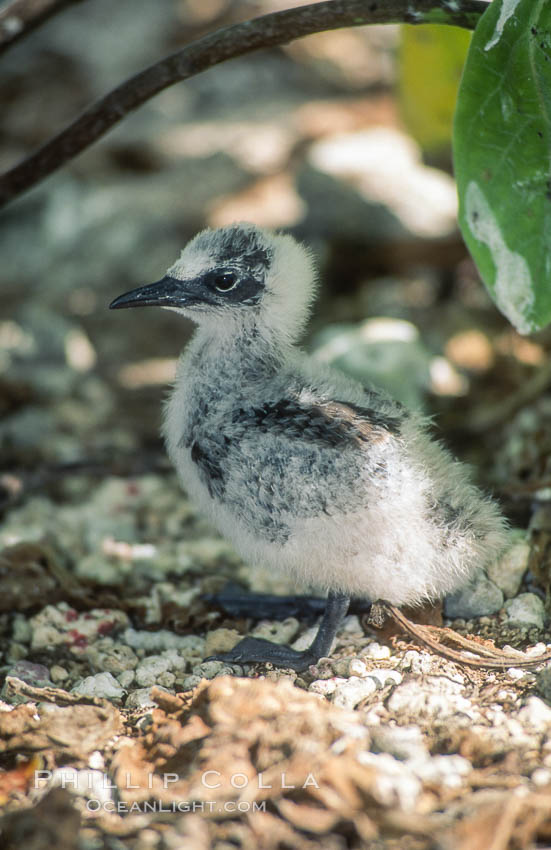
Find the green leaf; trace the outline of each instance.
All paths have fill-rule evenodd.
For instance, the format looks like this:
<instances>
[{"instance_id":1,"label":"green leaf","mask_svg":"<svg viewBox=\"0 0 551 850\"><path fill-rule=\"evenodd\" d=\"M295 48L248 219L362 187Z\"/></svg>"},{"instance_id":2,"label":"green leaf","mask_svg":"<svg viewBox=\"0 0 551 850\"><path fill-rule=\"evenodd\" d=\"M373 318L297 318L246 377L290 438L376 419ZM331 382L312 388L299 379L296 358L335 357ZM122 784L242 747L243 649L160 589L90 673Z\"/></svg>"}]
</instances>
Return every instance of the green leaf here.
<instances>
[{"instance_id":1,"label":"green leaf","mask_svg":"<svg viewBox=\"0 0 551 850\"><path fill-rule=\"evenodd\" d=\"M459 221L464 238L486 285L500 310L522 334L536 331L551 322L551 2L547 0L493 0L475 30L460 86L454 125L454 163L460 201Z\"/></svg>"},{"instance_id":2,"label":"green leaf","mask_svg":"<svg viewBox=\"0 0 551 850\"><path fill-rule=\"evenodd\" d=\"M435 25L416 26L402 25L401 32L398 90L401 115L408 131L418 142L425 152L432 154L449 153L452 136L452 123L460 77L471 38L471 32L455 27Z\"/></svg>"}]
</instances>

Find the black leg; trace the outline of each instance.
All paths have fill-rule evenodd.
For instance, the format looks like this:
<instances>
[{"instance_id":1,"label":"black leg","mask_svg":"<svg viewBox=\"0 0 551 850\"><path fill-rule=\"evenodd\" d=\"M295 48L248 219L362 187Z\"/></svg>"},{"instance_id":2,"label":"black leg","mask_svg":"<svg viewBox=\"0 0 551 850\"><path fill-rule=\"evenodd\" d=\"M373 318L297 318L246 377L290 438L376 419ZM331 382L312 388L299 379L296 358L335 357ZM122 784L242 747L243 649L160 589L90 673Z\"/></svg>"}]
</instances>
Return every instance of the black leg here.
<instances>
[{"instance_id":1,"label":"black leg","mask_svg":"<svg viewBox=\"0 0 551 850\"><path fill-rule=\"evenodd\" d=\"M335 634L348 610L350 597L330 593L328 597L326 607L316 636L310 647L303 651L297 651L285 645L279 645L263 639L247 637L240 641L233 649L228 652L211 656L205 660L219 660L230 663L237 663L270 662L277 666L302 671L329 653Z\"/></svg>"}]
</instances>

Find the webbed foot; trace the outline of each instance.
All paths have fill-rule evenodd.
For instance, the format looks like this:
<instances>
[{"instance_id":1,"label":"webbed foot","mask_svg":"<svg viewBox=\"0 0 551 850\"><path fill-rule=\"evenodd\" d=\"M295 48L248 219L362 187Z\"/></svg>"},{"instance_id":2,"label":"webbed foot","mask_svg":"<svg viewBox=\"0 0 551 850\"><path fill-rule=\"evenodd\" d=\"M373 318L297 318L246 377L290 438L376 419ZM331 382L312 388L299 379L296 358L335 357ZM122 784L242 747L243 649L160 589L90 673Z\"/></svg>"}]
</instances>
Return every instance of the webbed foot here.
<instances>
[{"instance_id":1,"label":"webbed foot","mask_svg":"<svg viewBox=\"0 0 551 850\"><path fill-rule=\"evenodd\" d=\"M251 637L245 637L228 652L212 655L205 661L217 660L229 663L261 663L270 662L279 667L290 668L296 671L303 671L311 665L316 663L320 656L316 656L311 647L304 651L297 651L285 645L277 644L267 640Z\"/></svg>"},{"instance_id":2,"label":"webbed foot","mask_svg":"<svg viewBox=\"0 0 551 850\"><path fill-rule=\"evenodd\" d=\"M279 667L290 668L299 672L304 671L310 666L329 654L336 632L348 609L350 598L345 596L329 593L327 603L317 634L310 647L303 651L298 651L284 645L280 645L264 639L251 637L245 637L230 651L213 655L204 660L219 660L230 664L235 663L261 663L270 662Z\"/></svg>"}]
</instances>

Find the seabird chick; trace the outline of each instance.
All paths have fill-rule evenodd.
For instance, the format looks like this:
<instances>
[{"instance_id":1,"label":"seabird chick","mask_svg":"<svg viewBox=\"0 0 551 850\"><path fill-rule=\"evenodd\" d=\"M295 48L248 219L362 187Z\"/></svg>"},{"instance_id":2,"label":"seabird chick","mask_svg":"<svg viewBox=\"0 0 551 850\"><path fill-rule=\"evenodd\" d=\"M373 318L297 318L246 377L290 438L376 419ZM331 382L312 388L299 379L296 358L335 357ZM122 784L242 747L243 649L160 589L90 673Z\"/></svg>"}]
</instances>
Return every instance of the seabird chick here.
<instances>
[{"instance_id":1,"label":"seabird chick","mask_svg":"<svg viewBox=\"0 0 551 850\"><path fill-rule=\"evenodd\" d=\"M165 411L163 431L168 452L186 492L247 562L285 570L296 580L328 591L327 607L312 645L304 652L246 636L231 651L213 657L232 663L267 662L301 671L328 653L352 596L407 606L437 599L464 584L475 570L491 562L504 546L506 525L496 505L471 483L468 470L428 435L426 420L373 387L367 387L311 359L296 345L308 319L317 284L310 252L289 236L241 223L214 230L203 230L189 243L161 281L122 294L110 304L113 309L154 305L170 308L191 319L199 327L180 359L174 387Z\"/></svg>"}]
</instances>

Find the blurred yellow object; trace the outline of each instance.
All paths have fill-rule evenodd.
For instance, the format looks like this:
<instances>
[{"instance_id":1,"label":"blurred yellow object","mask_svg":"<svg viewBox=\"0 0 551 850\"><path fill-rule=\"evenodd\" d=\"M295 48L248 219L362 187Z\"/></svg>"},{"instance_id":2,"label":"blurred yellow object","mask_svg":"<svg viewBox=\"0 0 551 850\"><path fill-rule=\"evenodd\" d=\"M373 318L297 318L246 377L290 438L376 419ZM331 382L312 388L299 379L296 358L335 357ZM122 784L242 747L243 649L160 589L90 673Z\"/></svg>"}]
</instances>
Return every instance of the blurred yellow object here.
<instances>
[{"instance_id":1,"label":"blurred yellow object","mask_svg":"<svg viewBox=\"0 0 551 850\"><path fill-rule=\"evenodd\" d=\"M402 25L399 60L398 96L401 116L408 131L428 154L447 154L451 145L452 125L458 87L471 36L469 32L461 28L438 25L409 26Z\"/></svg>"},{"instance_id":2,"label":"blurred yellow object","mask_svg":"<svg viewBox=\"0 0 551 850\"><path fill-rule=\"evenodd\" d=\"M0 806L4 806L13 795L18 794L26 794L35 780L35 772L42 769L44 765L44 759L40 754L32 756L29 760L22 759L13 769L4 772L0 772Z\"/></svg>"}]
</instances>

